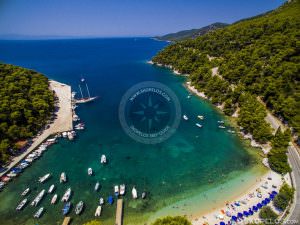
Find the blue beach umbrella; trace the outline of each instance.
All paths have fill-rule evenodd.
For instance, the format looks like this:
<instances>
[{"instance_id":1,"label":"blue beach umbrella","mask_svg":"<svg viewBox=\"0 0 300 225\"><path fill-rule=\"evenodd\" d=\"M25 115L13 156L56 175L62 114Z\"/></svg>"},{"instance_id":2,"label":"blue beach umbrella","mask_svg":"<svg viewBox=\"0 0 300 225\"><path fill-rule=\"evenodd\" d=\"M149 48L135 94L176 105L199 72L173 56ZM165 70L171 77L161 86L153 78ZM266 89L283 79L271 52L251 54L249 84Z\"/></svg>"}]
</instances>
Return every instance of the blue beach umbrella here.
<instances>
[{"instance_id":1,"label":"blue beach umbrella","mask_svg":"<svg viewBox=\"0 0 300 225\"><path fill-rule=\"evenodd\" d=\"M226 225L225 222L221 221L220 224L221 225Z\"/></svg>"},{"instance_id":2,"label":"blue beach umbrella","mask_svg":"<svg viewBox=\"0 0 300 225\"><path fill-rule=\"evenodd\" d=\"M249 216L249 213L247 211L243 211L243 215L247 217Z\"/></svg>"},{"instance_id":3,"label":"blue beach umbrella","mask_svg":"<svg viewBox=\"0 0 300 225\"><path fill-rule=\"evenodd\" d=\"M267 198L264 200L268 203L266 204L270 203L270 199L268 198Z\"/></svg>"},{"instance_id":4,"label":"blue beach umbrella","mask_svg":"<svg viewBox=\"0 0 300 225\"><path fill-rule=\"evenodd\" d=\"M264 200L261 202L262 207L263 206L267 205L266 204Z\"/></svg>"},{"instance_id":5,"label":"blue beach umbrella","mask_svg":"<svg viewBox=\"0 0 300 225\"><path fill-rule=\"evenodd\" d=\"M237 217L236 216L232 216L231 219L236 222L237 221Z\"/></svg>"},{"instance_id":6,"label":"blue beach umbrella","mask_svg":"<svg viewBox=\"0 0 300 225\"><path fill-rule=\"evenodd\" d=\"M238 217L242 218L243 216L243 214L239 212L237 215Z\"/></svg>"},{"instance_id":7,"label":"blue beach umbrella","mask_svg":"<svg viewBox=\"0 0 300 225\"><path fill-rule=\"evenodd\" d=\"M114 200L112 196L109 196L108 198L108 202L111 206L113 204Z\"/></svg>"},{"instance_id":8,"label":"blue beach umbrella","mask_svg":"<svg viewBox=\"0 0 300 225\"><path fill-rule=\"evenodd\" d=\"M277 195L278 193L276 191L272 191L273 196L274 195Z\"/></svg>"},{"instance_id":9,"label":"blue beach umbrella","mask_svg":"<svg viewBox=\"0 0 300 225\"><path fill-rule=\"evenodd\" d=\"M253 211L256 211L254 212L258 211L258 207L257 206L254 206L252 207Z\"/></svg>"},{"instance_id":10,"label":"blue beach umbrella","mask_svg":"<svg viewBox=\"0 0 300 225\"><path fill-rule=\"evenodd\" d=\"M255 213L250 209L248 213L250 214L248 215L253 215Z\"/></svg>"},{"instance_id":11,"label":"blue beach umbrella","mask_svg":"<svg viewBox=\"0 0 300 225\"><path fill-rule=\"evenodd\" d=\"M257 209L258 207L259 209L263 207L262 206L261 203L258 203L257 205Z\"/></svg>"},{"instance_id":12,"label":"blue beach umbrella","mask_svg":"<svg viewBox=\"0 0 300 225\"><path fill-rule=\"evenodd\" d=\"M273 200L275 196L274 194L270 194L270 199Z\"/></svg>"}]
</instances>

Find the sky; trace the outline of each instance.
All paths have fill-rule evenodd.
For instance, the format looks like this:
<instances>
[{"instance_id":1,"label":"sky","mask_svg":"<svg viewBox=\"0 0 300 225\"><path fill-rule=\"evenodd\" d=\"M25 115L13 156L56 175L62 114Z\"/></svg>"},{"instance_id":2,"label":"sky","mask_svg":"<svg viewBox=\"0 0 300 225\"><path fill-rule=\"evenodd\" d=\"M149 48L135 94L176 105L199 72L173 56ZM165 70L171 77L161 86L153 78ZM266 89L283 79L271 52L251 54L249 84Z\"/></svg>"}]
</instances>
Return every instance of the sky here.
<instances>
[{"instance_id":1,"label":"sky","mask_svg":"<svg viewBox=\"0 0 300 225\"><path fill-rule=\"evenodd\" d=\"M151 36L160 35L187 29L198 28L217 22L231 23L241 19L253 16L276 8L284 2L284 0L0 0L0 36L11 36L15 35L36 36L71 36L80 37L84 36L101 37Z\"/></svg>"}]
</instances>

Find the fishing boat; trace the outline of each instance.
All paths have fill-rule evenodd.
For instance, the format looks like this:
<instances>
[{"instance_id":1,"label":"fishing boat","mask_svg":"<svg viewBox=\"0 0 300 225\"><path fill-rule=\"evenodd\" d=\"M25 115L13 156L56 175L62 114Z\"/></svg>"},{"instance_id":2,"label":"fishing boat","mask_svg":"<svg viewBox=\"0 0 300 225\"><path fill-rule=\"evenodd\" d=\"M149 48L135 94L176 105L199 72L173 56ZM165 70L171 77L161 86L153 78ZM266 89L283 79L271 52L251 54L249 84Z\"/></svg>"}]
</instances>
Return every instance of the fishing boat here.
<instances>
[{"instance_id":1,"label":"fishing boat","mask_svg":"<svg viewBox=\"0 0 300 225\"><path fill-rule=\"evenodd\" d=\"M51 200L51 204L55 204L57 200L58 196L56 193L52 198Z\"/></svg>"},{"instance_id":2,"label":"fishing boat","mask_svg":"<svg viewBox=\"0 0 300 225\"><path fill-rule=\"evenodd\" d=\"M45 175L44 176L39 178L39 182L42 183L43 183L50 178L51 174L49 173Z\"/></svg>"},{"instance_id":3,"label":"fishing boat","mask_svg":"<svg viewBox=\"0 0 300 225\"><path fill-rule=\"evenodd\" d=\"M85 79L81 79L81 83L85 83L86 90L88 95L87 97L84 97L83 94L80 83L79 85L79 89L81 94L81 98L79 99L74 99L75 101L75 103L84 103L91 102L98 98L98 96L92 97L90 95L89 89L87 83L86 84Z\"/></svg>"},{"instance_id":4,"label":"fishing boat","mask_svg":"<svg viewBox=\"0 0 300 225\"><path fill-rule=\"evenodd\" d=\"M195 124L195 125L200 128L202 128L202 125L198 123Z\"/></svg>"},{"instance_id":5,"label":"fishing boat","mask_svg":"<svg viewBox=\"0 0 300 225\"><path fill-rule=\"evenodd\" d=\"M84 206L84 202L82 201L81 201L76 205L75 210L76 215L79 215L82 211Z\"/></svg>"},{"instance_id":6,"label":"fishing boat","mask_svg":"<svg viewBox=\"0 0 300 225\"><path fill-rule=\"evenodd\" d=\"M226 127L222 125L217 126L221 129L225 129Z\"/></svg>"},{"instance_id":7,"label":"fishing boat","mask_svg":"<svg viewBox=\"0 0 300 225\"><path fill-rule=\"evenodd\" d=\"M104 154L102 155L100 160L101 164L106 164L107 163L107 159L105 155Z\"/></svg>"},{"instance_id":8,"label":"fishing boat","mask_svg":"<svg viewBox=\"0 0 300 225\"><path fill-rule=\"evenodd\" d=\"M189 118L185 115L183 115L183 119L187 121L188 119Z\"/></svg>"},{"instance_id":9,"label":"fishing boat","mask_svg":"<svg viewBox=\"0 0 300 225\"><path fill-rule=\"evenodd\" d=\"M100 216L101 216L102 207L100 206L99 205L96 209L95 213L95 217Z\"/></svg>"},{"instance_id":10,"label":"fishing boat","mask_svg":"<svg viewBox=\"0 0 300 225\"><path fill-rule=\"evenodd\" d=\"M20 202L16 208L16 210L19 210L17 211L22 210L22 208L26 205L27 201L27 198L24 199Z\"/></svg>"},{"instance_id":11,"label":"fishing boat","mask_svg":"<svg viewBox=\"0 0 300 225\"><path fill-rule=\"evenodd\" d=\"M65 172L62 172L60 176L60 183L63 183L67 181L66 174Z\"/></svg>"},{"instance_id":12,"label":"fishing boat","mask_svg":"<svg viewBox=\"0 0 300 225\"><path fill-rule=\"evenodd\" d=\"M48 193L52 193L55 187L55 185L53 183L49 188Z\"/></svg>"},{"instance_id":13,"label":"fishing boat","mask_svg":"<svg viewBox=\"0 0 300 225\"><path fill-rule=\"evenodd\" d=\"M30 188L26 188L21 194L21 196L25 196L30 192Z\"/></svg>"},{"instance_id":14,"label":"fishing boat","mask_svg":"<svg viewBox=\"0 0 300 225\"><path fill-rule=\"evenodd\" d=\"M138 195L137 196L137 191L135 187L133 187L132 190L132 197L133 199L137 199Z\"/></svg>"},{"instance_id":15,"label":"fishing boat","mask_svg":"<svg viewBox=\"0 0 300 225\"><path fill-rule=\"evenodd\" d=\"M67 202L64 206L62 210L63 214L63 215L67 215L69 213L71 206L71 202Z\"/></svg>"},{"instance_id":16,"label":"fishing boat","mask_svg":"<svg viewBox=\"0 0 300 225\"><path fill-rule=\"evenodd\" d=\"M120 187L120 195L124 195L125 194L125 190L126 190L125 184L121 184Z\"/></svg>"},{"instance_id":17,"label":"fishing boat","mask_svg":"<svg viewBox=\"0 0 300 225\"><path fill-rule=\"evenodd\" d=\"M93 173L93 172L92 168L88 168L88 174L90 177Z\"/></svg>"},{"instance_id":18,"label":"fishing boat","mask_svg":"<svg viewBox=\"0 0 300 225\"><path fill-rule=\"evenodd\" d=\"M43 189L36 197L31 203L31 206L37 206L38 204L41 200L45 194L45 190Z\"/></svg>"},{"instance_id":19,"label":"fishing boat","mask_svg":"<svg viewBox=\"0 0 300 225\"><path fill-rule=\"evenodd\" d=\"M63 196L61 200L63 202L67 202L69 199L71 195L71 188L68 188L64 195Z\"/></svg>"},{"instance_id":20,"label":"fishing boat","mask_svg":"<svg viewBox=\"0 0 300 225\"><path fill-rule=\"evenodd\" d=\"M44 208L42 207L34 214L34 218L40 218L44 210Z\"/></svg>"},{"instance_id":21,"label":"fishing boat","mask_svg":"<svg viewBox=\"0 0 300 225\"><path fill-rule=\"evenodd\" d=\"M111 196L109 196L107 201L108 201L109 204L112 205L114 201L113 197Z\"/></svg>"},{"instance_id":22,"label":"fishing boat","mask_svg":"<svg viewBox=\"0 0 300 225\"><path fill-rule=\"evenodd\" d=\"M120 186L116 185L114 187L114 193L117 198L119 195L119 187Z\"/></svg>"},{"instance_id":23,"label":"fishing boat","mask_svg":"<svg viewBox=\"0 0 300 225\"><path fill-rule=\"evenodd\" d=\"M203 120L204 118L204 116L202 115L198 115L197 117L198 119Z\"/></svg>"},{"instance_id":24,"label":"fishing boat","mask_svg":"<svg viewBox=\"0 0 300 225\"><path fill-rule=\"evenodd\" d=\"M100 184L98 181L95 185L95 186L94 190L97 191L98 191Z\"/></svg>"},{"instance_id":25,"label":"fishing boat","mask_svg":"<svg viewBox=\"0 0 300 225\"><path fill-rule=\"evenodd\" d=\"M104 199L101 197L100 196L99 203L101 205L105 204L104 203Z\"/></svg>"}]
</instances>

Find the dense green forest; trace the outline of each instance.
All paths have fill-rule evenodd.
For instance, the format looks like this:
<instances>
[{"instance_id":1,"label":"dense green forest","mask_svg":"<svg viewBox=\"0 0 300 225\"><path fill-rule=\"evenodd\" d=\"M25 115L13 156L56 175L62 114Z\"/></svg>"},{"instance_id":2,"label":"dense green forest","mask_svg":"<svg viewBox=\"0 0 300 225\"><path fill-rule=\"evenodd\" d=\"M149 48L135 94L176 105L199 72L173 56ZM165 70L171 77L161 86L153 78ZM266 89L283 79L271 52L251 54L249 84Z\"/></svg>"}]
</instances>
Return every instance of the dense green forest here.
<instances>
[{"instance_id":1,"label":"dense green forest","mask_svg":"<svg viewBox=\"0 0 300 225\"><path fill-rule=\"evenodd\" d=\"M189 78L193 86L205 93L214 104L222 105L224 113L230 116L236 111L238 115L238 124L243 127L246 133L251 133L256 141L261 143L274 142L270 125L265 121L266 113L265 106L261 103L261 99L271 112L291 127L293 134L297 136L300 132L300 27L300 0L295 0L288 3L287 2L277 9L259 16L240 21L224 28L209 33L194 39L185 40L168 46L156 55L152 60L156 64L168 65L182 73L189 74ZM285 134L278 130L277 136L284 136L268 155L271 168L280 173L285 173L290 171L286 155L286 138L290 138L290 134Z\"/></svg>"},{"instance_id":2,"label":"dense green forest","mask_svg":"<svg viewBox=\"0 0 300 225\"><path fill-rule=\"evenodd\" d=\"M0 64L0 142L0 161L3 162L7 161L9 155L13 154L12 150L16 149L16 142L20 140L24 140L33 136L45 123L54 108L54 94L49 90L47 78L41 74L34 71L11 65L5 64Z\"/></svg>"},{"instance_id":3,"label":"dense green forest","mask_svg":"<svg viewBox=\"0 0 300 225\"><path fill-rule=\"evenodd\" d=\"M190 78L193 85L210 97L213 103L221 103L225 102L226 112L229 114L235 111L237 107L241 106L244 98L242 96L248 93L255 97L260 96L270 110L293 128L295 132L300 132L300 88L299 84L300 76L300 3L298 0L290 3L286 3L277 9L261 16L239 22L197 38L184 41L168 46L153 58L153 62L167 65L171 65L182 73L190 74ZM259 131L256 139L262 143L268 135L268 128L262 127L263 131ZM212 76L211 68L218 67L219 76ZM263 120L255 117L253 122L259 127ZM247 109L248 106L241 108L240 114ZM256 114L248 115L249 116L256 117Z\"/></svg>"}]
</instances>

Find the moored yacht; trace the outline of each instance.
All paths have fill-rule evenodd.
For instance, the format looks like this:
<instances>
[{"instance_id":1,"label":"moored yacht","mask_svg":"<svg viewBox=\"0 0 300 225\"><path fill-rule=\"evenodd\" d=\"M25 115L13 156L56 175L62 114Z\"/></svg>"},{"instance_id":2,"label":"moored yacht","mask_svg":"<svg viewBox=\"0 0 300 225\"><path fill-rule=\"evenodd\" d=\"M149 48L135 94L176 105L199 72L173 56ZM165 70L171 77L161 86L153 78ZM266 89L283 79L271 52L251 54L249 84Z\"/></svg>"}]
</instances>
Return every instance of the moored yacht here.
<instances>
[{"instance_id":1,"label":"moored yacht","mask_svg":"<svg viewBox=\"0 0 300 225\"><path fill-rule=\"evenodd\" d=\"M188 119L187 115L183 115L183 119L187 121Z\"/></svg>"},{"instance_id":2,"label":"moored yacht","mask_svg":"<svg viewBox=\"0 0 300 225\"><path fill-rule=\"evenodd\" d=\"M52 193L55 187L55 185L53 183L49 188L48 193Z\"/></svg>"},{"instance_id":3,"label":"moored yacht","mask_svg":"<svg viewBox=\"0 0 300 225\"><path fill-rule=\"evenodd\" d=\"M195 124L195 125L200 128L202 128L202 125L198 123Z\"/></svg>"},{"instance_id":4,"label":"moored yacht","mask_svg":"<svg viewBox=\"0 0 300 225\"><path fill-rule=\"evenodd\" d=\"M221 129L225 129L226 127L222 125L217 126Z\"/></svg>"},{"instance_id":5,"label":"moored yacht","mask_svg":"<svg viewBox=\"0 0 300 225\"><path fill-rule=\"evenodd\" d=\"M99 203L101 205L105 204L104 203L104 199L101 197L100 196Z\"/></svg>"},{"instance_id":6,"label":"moored yacht","mask_svg":"<svg viewBox=\"0 0 300 225\"><path fill-rule=\"evenodd\" d=\"M20 202L16 208L16 210L19 210L17 211L22 210L22 208L26 205L27 201L27 198L26 198Z\"/></svg>"},{"instance_id":7,"label":"moored yacht","mask_svg":"<svg viewBox=\"0 0 300 225\"><path fill-rule=\"evenodd\" d=\"M63 183L67 181L66 174L65 172L62 172L60 176L60 183Z\"/></svg>"},{"instance_id":8,"label":"moored yacht","mask_svg":"<svg viewBox=\"0 0 300 225\"><path fill-rule=\"evenodd\" d=\"M34 218L40 218L44 210L44 208L42 207L34 214Z\"/></svg>"},{"instance_id":9,"label":"moored yacht","mask_svg":"<svg viewBox=\"0 0 300 225\"><path fill-rule=\"evenodd\" d=\"M78 216L82 211L84 206L84 202L82 201L81 201L76 205L75 212Z\"/></svg>"},{"instance_id":10,"label":"moored yacht","mask_svg":"<svg viewBox=\"0 0 300 225\"><path fill-rule=\"evenodd\" d=\"M115 196L117 196L118 198L119 194L119 187L120 186L116 185L114 187L114 192Z\"/></svg>"},{"instance_id":11,"label":"moored yacht","mask_svg":"<svg viewBox=\"0 0 300 225\"><path fill-rule=\"evenodd\" d=\"M64 195L63 196L61 200L63 202L67 202L69 199L71 195L71 188L68 188Z\"/></svg>"},{"instance_id":12,"label":"moored yacht","mask_svg":"<svg viewBox=\"0 0 300 225\"><path fill-rule=\"evenodd\" d=\"M97 191L98 191L100 184L98 181L95 185L95 186L94 190Z\"/></svg>"},{"instance_id":13,"label":"moored yacht","mask_svg":"<svg viewBox=\"0 0 300 225\"><path fill-rule=\"evenodd\" d=\"M69 212L71 207L71 203L69 202L67 202L64 206L63 210L62 208L63 215L67 215Z\"/></svg>"},{"instance_id":14,"label":"moored yacht","mask_svg":"<svg viewBox=\"0 0 300 225\"><path fill-rule=\"evenodd\" d=\"M101 216L102 207L99 205L96 209L95 213L95 217L100 216Z\"/></svg>"},{"instance_id":15,"label":"moored yacht","mask_svg":"<svg viewBox=\"0 0 300 225\"><path fill-rule=\"evenodd\" d=\"M93 173L93 172L92 168L88 168L88 174L90 177Z\"/></svg>"},{"instance_id":16,"label":"moored yacht","mask_svg":"<svg viewBox=\"0 0 300 225\"><path fill-rule=\"evenodd\" d=\"M100 160L101 164L106 164L107 162L106 156L103 154L102 156L101 154L101 159Z\"/></svg>"},{"instance_id":17,"label":"moored yacht","mask_svg":"<svg viewBox=\"0 0 300 225\"><path fill-rule=\"evenodd\" d=\"M132 190L132 197L133 199L137 199L138 195L137 197L137 191L135 187L133 187Z\"/></svg>"},{"instance_id":18,"label":"moored yacht","mask_svg":"<svg viewBox=\"0 0 300 225\"><path fill-rule=\"evenodd\" d=\"M42 183L43 183L50 178L51 174L49 173L45 175L44 176L39 178L39 182Z\"/></svg>"},{"instance_id":19,"label":"moored yacht","mask_svg":"<svg viewBox=\"0 0 300 225\"><path fill-rule=\"evenodd\" d=\"M125 184L121 184L120 187L120 195L124 195L125 193L125 188L126 190Z\"/></svg>"},{"instance_id":20,"label":"moored yacht","mask_svg":"<svg viewBox=\"0 0 300 225\"><path fill-rule=\"evenodd\" d=\"M30 188L28 188L24 190L21 194L21 196L25 196L30 192Z\"/></svg>"},{"instance_id":21,"label":"moored yacht","mask_svg":"<svg viewBox=\"0 0 300 225\"><path fill-rule=\"evenodd\" d=\"M44 188L36 197L31 203L31 206L37 206L39 202L40 202L43 197L45 193L45 192Z\"/></svg>"},{"instance_id":22,"label":"moored yacht","mask_svg":"<svg viewBox=\"0 0 300 225\"><path fill-rule=\"evenodd\" d=\"M205 118L203 117L205 116L201 115L196 116L199 118L197 119L203 120Z\"/></svg>"},{"instance_id":23,"label":"moored yacht","mask_svg":"<svg viewBox=\"0 0 300 225\"><path fill-rule=\"evenodd\" d=\"M51 204L55 204L57 200L58 196L56 193L52 198L51 200Z\"/></svg>"}]
</instances>

